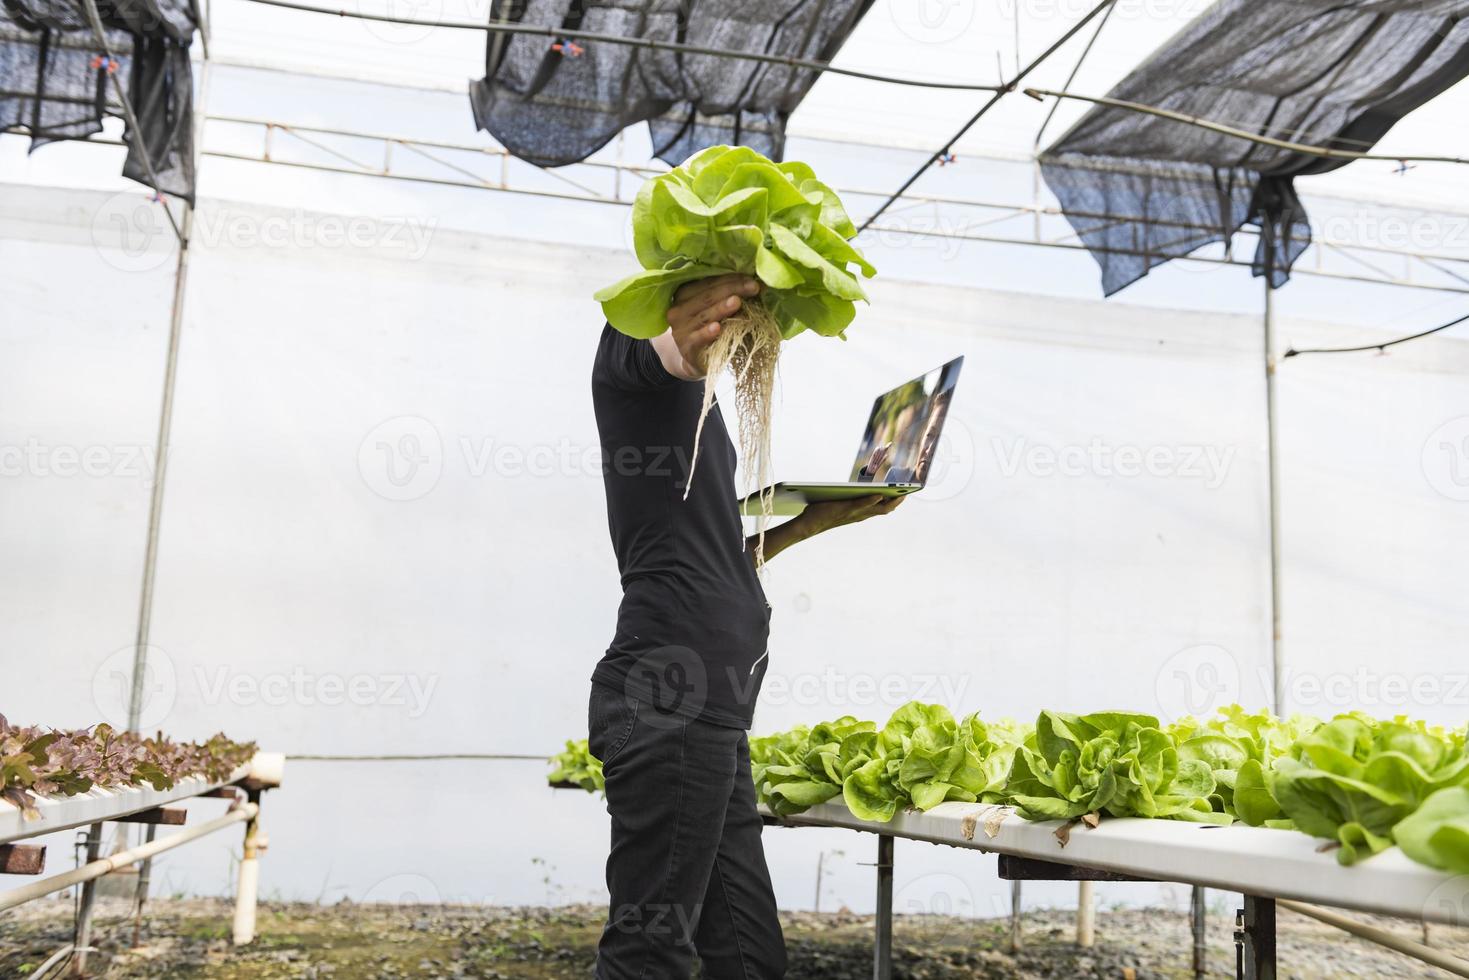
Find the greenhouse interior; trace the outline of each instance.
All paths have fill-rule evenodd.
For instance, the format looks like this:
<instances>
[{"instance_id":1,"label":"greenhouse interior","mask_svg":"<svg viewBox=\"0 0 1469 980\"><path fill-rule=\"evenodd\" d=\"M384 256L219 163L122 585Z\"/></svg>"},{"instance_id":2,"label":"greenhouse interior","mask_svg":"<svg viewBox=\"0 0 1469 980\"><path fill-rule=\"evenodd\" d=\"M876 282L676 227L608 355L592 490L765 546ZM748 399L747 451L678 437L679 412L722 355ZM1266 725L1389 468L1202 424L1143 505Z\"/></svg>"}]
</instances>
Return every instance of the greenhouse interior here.
<instances>
[{"instance_id":1,"label":"greenhouse interior","mask_svg":"<svg viewBox=\"0 0 1469 980\"><path fill-rule=\"evenodd\" d=\"M957 980L969 978L1469 977L1469 52L1469 0L352 0L5 0L0 22L0 533L7 559L0 624L0 977Z\"/></svg>"}]
</instances>

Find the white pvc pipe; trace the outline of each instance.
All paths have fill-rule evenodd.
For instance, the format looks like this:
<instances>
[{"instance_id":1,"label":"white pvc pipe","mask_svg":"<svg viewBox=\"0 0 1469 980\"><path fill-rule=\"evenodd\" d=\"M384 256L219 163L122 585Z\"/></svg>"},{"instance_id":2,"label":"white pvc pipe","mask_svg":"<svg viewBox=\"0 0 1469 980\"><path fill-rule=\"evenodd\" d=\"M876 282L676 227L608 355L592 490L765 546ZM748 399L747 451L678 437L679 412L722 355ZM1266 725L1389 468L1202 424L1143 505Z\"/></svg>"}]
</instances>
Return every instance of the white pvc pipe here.
<instances>
[{"instance_id":1,"label":"white pvc pipe","mask_svg":"<svg viewBox=\"0 0 1469 980\"><path fill-rule=\"evenodd\" d=\"M1094 882L1081 880L1078 884L1078 909L1076 925L1076 942L1078 946L1086 948L1094 946L1095 940L1095 911Z\"/></svg>"},{"instance_id":2,"label":"white pvc pipe","mask_svg":"<svg viewBox=\"0 0 1469 980\"><path fill-rule=\"evenodd\" d=\"M249 778L262 787L278 787L282 784L286 757L283 753L256 752L249 764Z\"/></svg>"},{"instance_id":3,"label":"white pvc pipe","mask_svg":"<svg viewBox=\"0 0 1469 980\"><path fill-rule=\"evenodd\" d=\"M66 944L57 950L32 973L33 980L43 980L50 970L64 962L72 953L74 948L72 944Z\"/></svg>"},{"instance_id":4,"label":"white pvc pipe","mask_svg":"<svg viewBox=\"0 0 1469 980\"><path fill-rule=\"evenodd\" d=\"M1437 967L1459 977L1469 977L1469 962L1441 951L1372 925L1367 924L1318 906L1283 899L1276 902L1278 906L1343 930L1364 939Z\"/></svg>"},{"instance_id":5,"label":"white pvc pipe","mask_svg":"<svg viewBox=\"0 0 1469 980\"><path fill-rule=\"evenodd\" d=\"M242 858L240 865L233 924L232 940L235 946L249 944L255 937L256 915L259 875L258 857L259 845L258 805L255 813L246 825Z\"/></svg>"},{"instance_id":6,"label":"white pvc pipe","mask_svg":"<svg viewBox=\"0 0 1469 980\"><path fill-rule=\"evenodd\" d=\"M0 911L10 909L29 901L105 875L237 823L254 819L258 812L257 804L249 803L218 818L154 841L86 864L77 868L0 894Z\"/></svg>"},{"instance_id":7,"label":"white pvc pipe","mask_svg":"<svg viewBox=\"0 0 1469 980\"><path fill-rule=\"evenodd\" d=\"M258 894L259 872L258 858L252 857L242 860L240 867L236 904L233 922L233 945L248 945L255 938L256 914L256 899Z\"/></svg>"}]
</instances>

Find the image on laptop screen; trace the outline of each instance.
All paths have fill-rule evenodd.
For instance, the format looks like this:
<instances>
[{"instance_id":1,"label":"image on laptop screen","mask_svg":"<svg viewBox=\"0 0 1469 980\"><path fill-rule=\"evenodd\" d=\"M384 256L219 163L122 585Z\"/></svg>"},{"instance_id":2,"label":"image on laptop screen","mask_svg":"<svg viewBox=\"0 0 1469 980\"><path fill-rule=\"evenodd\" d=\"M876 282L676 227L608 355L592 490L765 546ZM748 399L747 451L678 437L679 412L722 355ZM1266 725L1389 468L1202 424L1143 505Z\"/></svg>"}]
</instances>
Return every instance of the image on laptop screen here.
<instances>
[{"instance_id":1,"label":"image on laptop screen","mask_svg":"<svg viewBox=\"0 0 1469 980\"><path fill-rule=\"evenodd\" d=\"M875 402L849 478L850 482L901 483L925 483L942 431L962 362L960 357L878 397Z\"/></svg>"}]
</instances>

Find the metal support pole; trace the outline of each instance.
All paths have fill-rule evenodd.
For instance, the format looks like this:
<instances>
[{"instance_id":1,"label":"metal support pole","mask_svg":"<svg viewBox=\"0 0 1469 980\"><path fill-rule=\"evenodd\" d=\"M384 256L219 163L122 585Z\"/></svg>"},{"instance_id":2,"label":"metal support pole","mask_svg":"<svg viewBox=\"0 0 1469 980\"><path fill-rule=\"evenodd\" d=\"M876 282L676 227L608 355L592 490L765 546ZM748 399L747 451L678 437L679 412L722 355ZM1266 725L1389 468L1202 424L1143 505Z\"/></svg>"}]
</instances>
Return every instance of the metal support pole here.
<instances>
[{"instance_id":1,"label":"metal support pole","mask_svg":"<svg viewBox=\"0 0 1469 980\"><path fill-rule=\"evenodd\" d=\"M84 976L87 957L91 944L92 920L96 896L96 878L85 880L82 885L73 942L74 951L71 963L72 976ZM103 822L97 822L90 826L86 840L86 865L98 860L102 840Z\"/></svg>"},{"instance_id":2,"label":"metal support pole","mask_svg":"<svg viewBox=\"0 0 1469 980\"><path fill-rule=\"evenodd\" d=\"M140 865L135 894L134 921L132 941L133 948L138 948L140 944L143 914L149 891L151 876L152 858L148 857ZM145 828L144 845L154 842L156 832L156 825L150 824Z\"/></svg>"},{"instance_id":3,"label":"metal support pole","mask_svg":"<svg viewBox=\"0 0 1469 980\"><path fill-rule=\"evenodd\" d=\"M873 980L892 980L892 919L894 838L889 835L879 835L878 840L876 911Z\"/></svg>"},{"instance_id":4,"label":"metal support pole","mask_svg":"<svg viewBox=\"0 0 1469 980\"><path fill-rule=\"evenodd\" d=\"M1192 968L1195 980L1207 980L1207 932L1206 909L1206 889L1200 886L1193 886L1191 894L1191 926L1193 942Z\"/></svg>"},{"instance_id":5,"label":"metal support pole","mask_svg":"<svg viewBox=\"0 0 1469 980\"><path fill-rule=\"evenodd\" d=\"M1011 884L1011 894L1012 904L1010 928L1009 948L1010 954L1018 953L1023 946L1021 911L1022 903L1022 882L1014 879Z\"/></svg>"},{"instance_id":6,"label":"metal support pole","mask_svg":"<svg viewBox=\"0 0 1469 980\"><path fill-rule=\"evenodd\" d=\"M262 795L260 790L248 790L248 802L255 805L252 815L246 824L242 857L240 865L233 925L233 944L237 946L248 944L255 938L256 912L259 877L258 854L260 847L259 822L259 803Z\"/></svg>"},{"instance_id":7,"label":"metal support pole","mask_svg":"<svg viewBox=\"0 0 1469 980\"><path fill-rule=\"evenodd\" d=\"M194 214L194 207L185 201L182 217L166 354L162 397L156 443L154 480L151 493L127 720L129 731L138 732L143 705L158 545L171 432L179 346L185 302ZM200 82L193 123L196 201L199 169L203 144L210 76L210 62L206 50L200 68Z\"/></svg>"},{"instance_id":8,"label":"metal support pole","mask_svg":"<svg viewBox=\"0 0 1469 980\"><path fill-rule=\"evenodd\" d=\"M818 853L818 862L816 872L816 880L814 900L814 911L820 913L821 894L822 890L825 850Z\"/></svg>"},{"instance_id":9,"label":"metal support pole","mask_svg":"<svg viewBox=\"0 0 1469 980\"><path fill-rule=\"evenodd\" d=\"M1280 487L1278 457L1278 427L1276 399L1276 369L1274 308L1272 278L1267 248L1264 307L1264 348L1267 424L1267 445L1271 604L1272 706L1277 716L1285 713L1285 684L1282 651L1281 554L1280 525Z\"/></svg>"},{"instance_id":10,"label":"metal support pole","mask_svg":"<svg viewBox=\"0 0 1469 980\"><path fill-rule=\"evenodd\" d=\"M156 444L155 467L146 537L139 610L127 721L129 731L138 732L144 698L157 554L171 431L178 355L189 258L189 241L193 220L193 208L186 204L184 209L165 363L163 390Z\"/></svg>"},{"instance_id":11,"label":"metal support pole","mask_svg":"<svg viewBox=\"0 0 1469 980\"><path fill-rule=\"evenodd\" d=\"M1237 956L1237 980L1276 980L1276 905L1273 899L1245 894L1243 907L1237 911L1235 939Z\"/></svg>"},{"instance_id":12,"label":"metal support pole","mask_svg":"<svg viewBox=\"0 0 1469 980\"><path fill-rule=\"evenodd\" d=\"M1094 882L1087 880L1078 882L1078 908L1076 926L1076 944L1081 947L1093 947L1095 942L1095 909Z\"/></svg>"}]
</instances>

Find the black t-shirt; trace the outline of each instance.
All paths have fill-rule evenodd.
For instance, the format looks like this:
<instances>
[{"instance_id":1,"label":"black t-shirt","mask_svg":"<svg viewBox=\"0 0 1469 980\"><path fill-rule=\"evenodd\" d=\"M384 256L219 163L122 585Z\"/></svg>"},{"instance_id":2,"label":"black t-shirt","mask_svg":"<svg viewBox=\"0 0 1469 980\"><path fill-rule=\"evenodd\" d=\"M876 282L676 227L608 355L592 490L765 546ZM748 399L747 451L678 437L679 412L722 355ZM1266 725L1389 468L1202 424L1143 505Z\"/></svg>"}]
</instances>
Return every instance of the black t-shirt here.
<instances>
[{"instance_id":1,"label":"black t-shirt","mask_svg":"<svg viewBox=\"0 0 1469 980\"><path fill-rule=\"evenodd\" d=\"M626 692L660 711L732 727L749 728L766 662L769 609L744 538L735 492L736 453L716 402L705 421L691 492L685 495L704 383L681 381L667 372L649 341L632 339L608 326L602 331L592 375L593 402L600 438L610 534L618 562L624 594L613 641L594 672L593 681Z\"/></svg>"}]
</instances>

